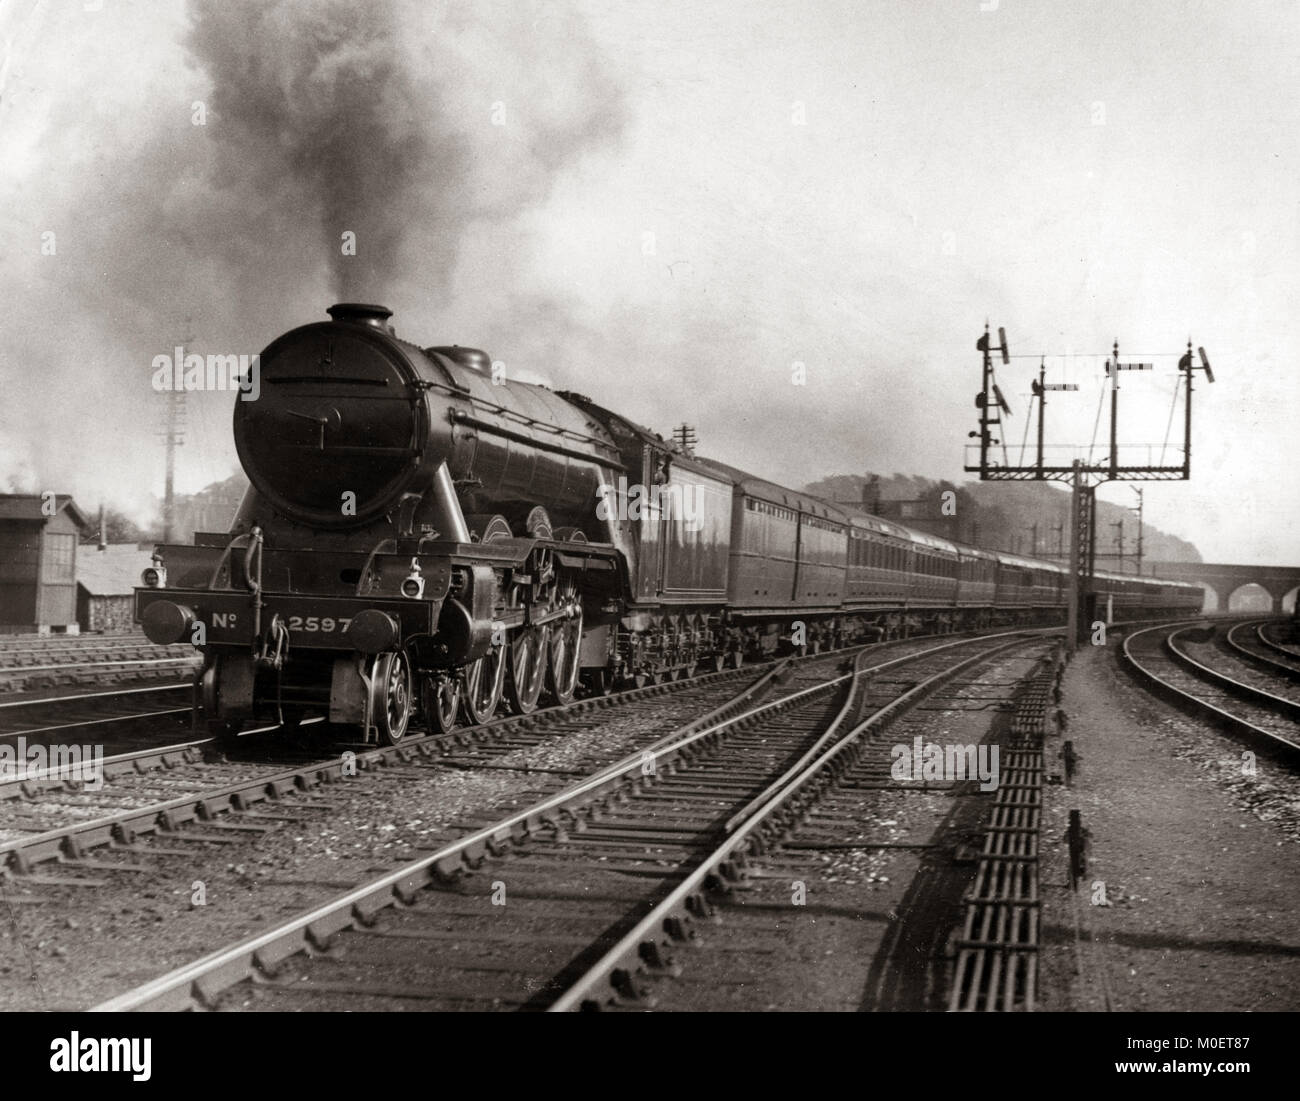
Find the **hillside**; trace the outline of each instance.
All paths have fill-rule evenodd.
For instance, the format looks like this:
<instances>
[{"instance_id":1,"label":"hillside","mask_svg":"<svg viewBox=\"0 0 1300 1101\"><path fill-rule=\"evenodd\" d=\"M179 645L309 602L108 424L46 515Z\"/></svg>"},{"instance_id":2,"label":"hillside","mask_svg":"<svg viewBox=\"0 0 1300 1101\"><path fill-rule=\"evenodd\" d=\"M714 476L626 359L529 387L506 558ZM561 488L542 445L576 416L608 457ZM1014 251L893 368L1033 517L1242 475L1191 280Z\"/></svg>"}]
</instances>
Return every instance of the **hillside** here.
<instances>
[{"instance_id":1,"label":"hillside","mask_svg":"<svg viewBox=\"0 0 1300 1101\"><path fill-rule=\"evenodd\" d=\"M882 502L922 500L926 515L938 515L942 492L949 490L956 492L955 539L992 550L1033 554L1036 524L1038 555L1049 558L1068 549L1069 489L1049 482L969 482L960 487L915 476L896 474L879 477L874 492ZM1126 570L1132 570L1138 531L1138 515L1122 506L1099 500L1097 507L1097 567L1119 569L1118 553L1120 530L1114 526L1123 520L1123 546ZM1143 560L1201 562L1202 558L1194 544L1143 523ZM860 503L870 475L835 475L803 487L806 491L831 500Z\"/></svg>"}]
</instances>

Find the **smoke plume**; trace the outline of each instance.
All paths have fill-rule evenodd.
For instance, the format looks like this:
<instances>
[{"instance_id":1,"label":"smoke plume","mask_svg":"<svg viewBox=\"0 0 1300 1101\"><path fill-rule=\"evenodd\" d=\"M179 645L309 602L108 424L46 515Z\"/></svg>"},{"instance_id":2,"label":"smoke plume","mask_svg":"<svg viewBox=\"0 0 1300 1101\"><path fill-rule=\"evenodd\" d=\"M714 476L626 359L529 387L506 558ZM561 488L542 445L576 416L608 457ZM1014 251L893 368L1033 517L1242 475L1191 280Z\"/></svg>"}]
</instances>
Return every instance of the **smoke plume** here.
<instances>
[{"instance_id":1,"label":"smoke plume","mask_svg":"<svg viewBox=\"0 0 1300 1101\"><path fill-rule=\"evenodd\" d=\"M0 127L9 162L0 181L0 217L7 238L31 246L0 257L6 285L17 291L0 343L0 369L11 383L0 417L2 479L26 489L75 490L87 508L102 499L141 518L161 488L164 395L151 390L151 359L180 345L202 353L253 353L289 327L323 317L324 306L339 299L380 301L396 308L401 332L413 339L472 341L443 327L450 316L479 318L537 293L516 280L532 249L532 219L565 174L589 155L614 147L624 125L619 91L581 19L564 4L502 0L436 3L401 0L194 0L178 11L120 0L95 24L73 5L0 12L0 40L6 44ZM229 393L187 393L177 484L190 490L231 472ZM121 65L145 41L158 65Z\"/></svg>"},{"instance_id":2,"label":"smoke plume","mask_svg":"<svg viewBox=\"0 0 1300 1101\"><path fill-rule=\"evenodd\" d=\"M338 296L384 298L402 281L417 281L429 295L445 293L450 285L463 238L482 223L514 219L545 197L566 159L603 143L619 129L613 85L581 47L581 27L572 19L552 14L549 5L508 3L431 5L400 0L356 2L194 0L189 49L212 82L212 110L215 118L212 177L218 187L233 187L274 214L278 225L296 234L306 228L319 234L320 255ZM575 33L580 47L568 52Z\"/></svg>"}]
</instances>

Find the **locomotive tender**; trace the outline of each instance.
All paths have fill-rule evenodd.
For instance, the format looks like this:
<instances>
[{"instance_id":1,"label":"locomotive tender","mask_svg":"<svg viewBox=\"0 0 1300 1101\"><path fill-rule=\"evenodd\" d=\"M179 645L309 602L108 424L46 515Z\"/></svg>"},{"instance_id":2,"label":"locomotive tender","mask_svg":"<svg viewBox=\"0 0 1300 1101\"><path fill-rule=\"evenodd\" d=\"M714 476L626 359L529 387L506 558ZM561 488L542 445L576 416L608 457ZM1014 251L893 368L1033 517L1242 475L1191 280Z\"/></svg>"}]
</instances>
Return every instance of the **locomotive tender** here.
<instances>
[{"instance_id":1,"label":"locomotive tender","mask_svg":"<svg viewBox=\"0 0 1300 1101\"><path fill-rule=\"evenodd\" d=\"M489 721L503 700L517 713L572 699L581 682L590 693L684 675L702 663L715 669L795 644L817 648L908 632L1061 621L1066 571L1056 564L960 546L689 454L583 396L496 377L484 352L455 346L421 348L396 337L383 306L343 303L328 309L331 320L301 326L275 339L260 356L260 399L235 402L234 440L250 485L229 533L197 533L192 545L162 545L136 594L136 615L154 643L192 641L205 657L198 681L202 714L214 734L230 737L250 722L273 720L292 726L309 712L358 728L367 742L396 743L419 712L434 731ZM1199 587L1100 573L1097 594L1116 619L1199 611Z\"/></svg>"}]
</instances>

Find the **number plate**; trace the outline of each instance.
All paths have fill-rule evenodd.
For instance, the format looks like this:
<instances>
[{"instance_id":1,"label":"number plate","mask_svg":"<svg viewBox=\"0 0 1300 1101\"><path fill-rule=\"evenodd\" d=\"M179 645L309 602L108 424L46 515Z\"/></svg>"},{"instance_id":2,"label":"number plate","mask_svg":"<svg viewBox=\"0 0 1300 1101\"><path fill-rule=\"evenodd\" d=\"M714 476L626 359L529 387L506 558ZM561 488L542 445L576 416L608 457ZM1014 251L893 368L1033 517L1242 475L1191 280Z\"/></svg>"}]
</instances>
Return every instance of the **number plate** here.
<instances>
[{"instance_id":1,"label":"number plate","mask_svg":"<svg viewBox=\"0 0 1300 1101\"><path fill-rule=\"evenodd\" d=\"M337 632L345 632L351 621L351 617L289 615L287 619L287 624L291 634L299 632L330 634Z\"/></svg>"},{"instance_id":2,"label":"number plate","mask_svg":"<svg viewBox=\"0 0 1300 1101\"><path fill-rule=\"evenodd\" d=\"M352 649L346 638L346 631L353 617L367 608L374 608L392 615L400 623L403 637L418 633L430 633L432 629L432 615L428 603L412 601L364 601L345 599L298 598L268 595L264 612L264 622L269 622L269 615L278 613L289 629L291 646Z\"/></svg>"},{"instance_id":3,"label":"number plate","mask_svg":"<svg viewBox=\"0 0 1300 1101\"><path fill-rule=\"evenodd\" d=\"M268 594L262 612L263 632L277 613L288 628L291 645L307 648L351 650L345 633L353 618L363 610L373 608L391 614L400 623L402 636L433 633L437 602L302 597ZM251 599L248 595L178 590L140 590L137 594L137 617L155 600L169 599L190 607L205 626L207 642L223 645L251 645L254 617Z\"/></svg>"}]
</instances>

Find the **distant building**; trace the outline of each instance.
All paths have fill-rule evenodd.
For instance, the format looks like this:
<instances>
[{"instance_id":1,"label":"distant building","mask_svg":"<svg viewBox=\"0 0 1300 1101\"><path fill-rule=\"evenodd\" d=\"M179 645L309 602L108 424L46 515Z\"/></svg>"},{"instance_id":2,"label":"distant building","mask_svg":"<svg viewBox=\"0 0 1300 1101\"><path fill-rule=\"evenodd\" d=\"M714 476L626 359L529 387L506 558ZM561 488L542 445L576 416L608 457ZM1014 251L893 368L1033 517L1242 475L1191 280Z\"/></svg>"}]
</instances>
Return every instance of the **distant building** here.
<instances>
[{"instance_id":1,"label":"distant building","mask_svg":"<svg viewBox=\"0 0 1300 1101\"><path fill-rule=\"evenodd\" d=\"M939 508L937 499L893 500L881 500L876 502L875 514L885 519L893 520L906 526L954 542L965 542L961 535L957 517L953 515L943 515Z\"/></svg>"},{"instance_id":2,"label":"distant building","mask_svg":"<svg viewBox=\"0 0 1300 1101\"><path fill-rule=\"evenodd\" d=\"M0 494L0 632L19 633L77 632L76 603L76 568L79 537L88 522L69 495Z\"/></svg>"},{"instance_id":3,"label":"distant building","mask_svg":"<svg viewBox=\"0 0 1300 1101\"><path fill-rule=\"evenodd\" d=\"M134 590L140 583L140 573L151 564L153 544L148 544L142 549L137 543L109 545L99 549L89 545L81 547L76 572L77 589L76 602L77 620L83 632L109 632L134 630Z\"/></svg>"},{"instance_id":4,"label":"distant building","mask_svg":"<svg viewBox=\"0 0 1300 1101\"><path fill-rule=\"evenodd\" d=\"M944 515L939 506L940 496L936 493L930 498L902 500L886 500L881 498L879 478L873 475L862 484L861 500L838 500L834 502L859 508L868 513L953 542L970 542L970 538L963 538L963 532L955 515Z\"/></svg>"},{"instance_id":5,"label":"distant building","mask_svg":"<svg viewBox=\"0 0 1300 1101\"><path fill-rule=\"evenodd\" d=\"M249 483L241 473L237 473L224 481L213 483L193 495L180 497L176 501L173 538L175 542L189 543L196 532L228 532Z\"/></svg>"}]
</instances>

